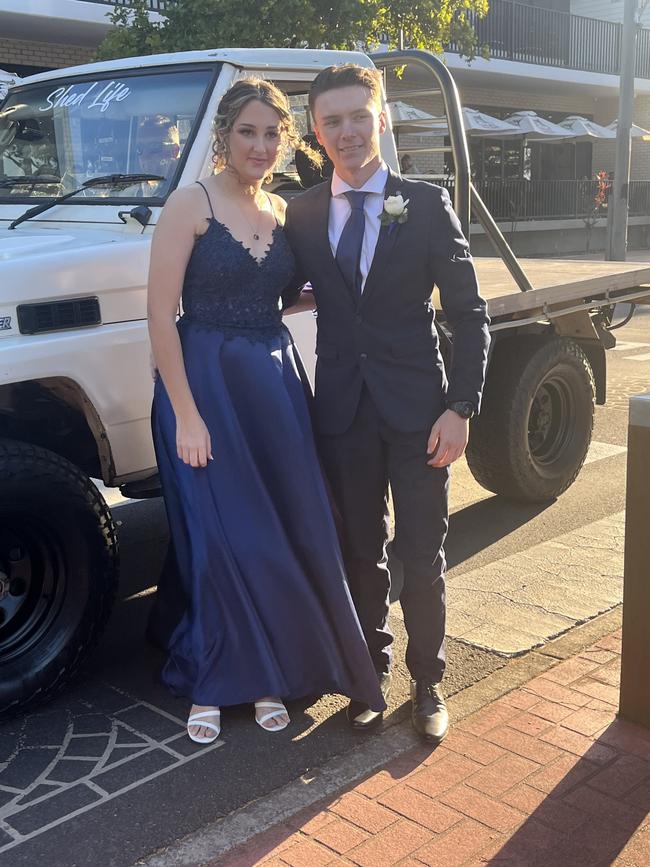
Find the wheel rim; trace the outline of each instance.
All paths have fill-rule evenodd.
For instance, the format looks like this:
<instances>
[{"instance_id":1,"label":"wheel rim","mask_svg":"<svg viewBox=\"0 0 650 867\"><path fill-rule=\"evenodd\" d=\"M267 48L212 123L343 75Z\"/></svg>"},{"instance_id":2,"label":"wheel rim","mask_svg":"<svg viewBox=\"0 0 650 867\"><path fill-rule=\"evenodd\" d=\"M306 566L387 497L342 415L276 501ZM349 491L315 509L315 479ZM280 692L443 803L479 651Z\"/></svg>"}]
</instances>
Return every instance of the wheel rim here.
<instances>
[{"instance_id":1,"label":"wheel rim","mask_svg":"<svg viewBox=\"0 0 650 867\"><path fill-rule=\"evenodd\" d=\"M11 515L0 531L0 660L5 662L25 652L39 641L58 614L64 594L66 578L61 546L56 533L52 527L32 516Z\"/></svg>"},{"instance_id":2,"label":"wheel rim","mask_svg":"<svg viewBox=\"0 0 650 867\"><path fill-rule=\"evenodd\" d=\"M533 399L529 415L528 430L528 439L530 454L539 466L548 466L553 464L564 451L573 431L575 413L570 391L564 379L557 375L550 376L541 383Z\"/></svg>"}]
</instances>

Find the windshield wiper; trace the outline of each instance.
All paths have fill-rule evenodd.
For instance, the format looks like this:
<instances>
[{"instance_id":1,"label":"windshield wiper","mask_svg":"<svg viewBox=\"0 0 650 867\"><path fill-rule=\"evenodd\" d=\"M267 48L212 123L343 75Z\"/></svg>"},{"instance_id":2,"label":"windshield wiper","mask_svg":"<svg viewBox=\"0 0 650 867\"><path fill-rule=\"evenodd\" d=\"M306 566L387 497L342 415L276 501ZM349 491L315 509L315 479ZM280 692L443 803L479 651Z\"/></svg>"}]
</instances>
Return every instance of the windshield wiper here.
<instances>
[{"instance_id":1,"label":"windshield wiper","mask_svg":"<svg viewBox=\"0 0 650 867\"><path fill-rule=\"evenodd\" d=\"M163 176L143 173L123 174L119 173L91 178L86 181L78 188L54 199L29 209L9 224L8 229L14 229L21 223L48 210L58 204L82 192L86 189L98 186L120 186L149 181L157 181L166 180Z\"/></svg>"},{"instance_id":2,"label":"windshield wiper","mask_svg":"<svg viewBox=\"0 0 650 867\"><path fill-rule=\"evenodd\" d=\"M3 179L0 183L0 188L10 188L16 186L28 185L33 186L40 184L49 185L56 183L60 183L61 178L51 175L25 175L23 176L14 176Z\"/></svg>"}]
</instances>

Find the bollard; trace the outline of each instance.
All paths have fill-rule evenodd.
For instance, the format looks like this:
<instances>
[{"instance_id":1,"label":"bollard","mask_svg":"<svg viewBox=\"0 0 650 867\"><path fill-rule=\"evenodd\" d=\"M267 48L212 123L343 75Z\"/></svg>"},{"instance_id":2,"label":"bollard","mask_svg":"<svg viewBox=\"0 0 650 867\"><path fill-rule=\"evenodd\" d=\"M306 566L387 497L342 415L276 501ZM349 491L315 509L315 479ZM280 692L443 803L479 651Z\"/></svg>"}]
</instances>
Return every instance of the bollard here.
<instances>
[{"instance_id":1,"label":"bollard","mask_svg":"<svg viewBox=\"0 0 650 867\"><path fill-rule=\"evenodd\" d=\"M619 713L621 717L650 729L650 558L648 520L650 513L650 393L630 398L628 442L624 574L621 675Z\"/></svg>"}]
</instances>

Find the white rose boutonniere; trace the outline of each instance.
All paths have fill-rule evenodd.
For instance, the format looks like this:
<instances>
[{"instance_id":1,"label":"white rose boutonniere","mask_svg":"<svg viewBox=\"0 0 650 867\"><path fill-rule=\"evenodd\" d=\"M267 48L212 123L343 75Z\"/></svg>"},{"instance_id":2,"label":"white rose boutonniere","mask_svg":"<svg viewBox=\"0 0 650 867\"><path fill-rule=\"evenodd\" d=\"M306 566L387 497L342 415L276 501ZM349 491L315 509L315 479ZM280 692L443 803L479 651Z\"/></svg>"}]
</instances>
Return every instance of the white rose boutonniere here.
<instances>
[{"instance_id":1,"label":"white rose boutonniere","mask_svg":"<svg viewBox=\"0 0 650 867\"><path fill-rule=\"evenodd\" d=\"M393 231L395 226L406 222L408 218L408 210L407 206L410 200L405 200L399 191L395 196L387 196L384 201L383 210L380 217L380 221L381 225L389 225L389 232Z\"/></svg>"}]
</instances>

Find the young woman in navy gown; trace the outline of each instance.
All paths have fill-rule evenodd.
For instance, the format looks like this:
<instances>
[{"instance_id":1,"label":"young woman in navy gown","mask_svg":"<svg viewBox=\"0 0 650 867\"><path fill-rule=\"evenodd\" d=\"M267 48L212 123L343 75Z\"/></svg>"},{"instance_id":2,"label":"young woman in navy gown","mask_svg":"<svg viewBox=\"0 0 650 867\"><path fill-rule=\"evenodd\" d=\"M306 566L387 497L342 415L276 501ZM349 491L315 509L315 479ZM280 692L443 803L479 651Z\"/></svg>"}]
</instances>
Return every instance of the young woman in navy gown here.
<instances>
[{"instance_id":1,"label":"young woman in navy gown","mask_svg":"<svg viewBox=\"0 0 650 867\"><path fill-rule=\"evenodd\" d=\"M275 733L290 723L283 701L326 692L341 693L381 711L385 706L347 585L330 506L314 444L299 362L291 336L282 322L282 310L300 294L294 283L294 260L283 231L285 201L262 188L288 147L307 149L296 132L286 96L268 81L246 78L235 83L222 99L215 119L214 174L173 192L163 210L153 237L148 296L149 331L158 374L152 413L154 440L174 548L189 607L171 637L163 678L171 691L192 701L187 733L195 742L210 743L219 736L222 706L254 702L256 722ZM176 319L181 299L183 315Z\"/></svg>"}]
</instances>

